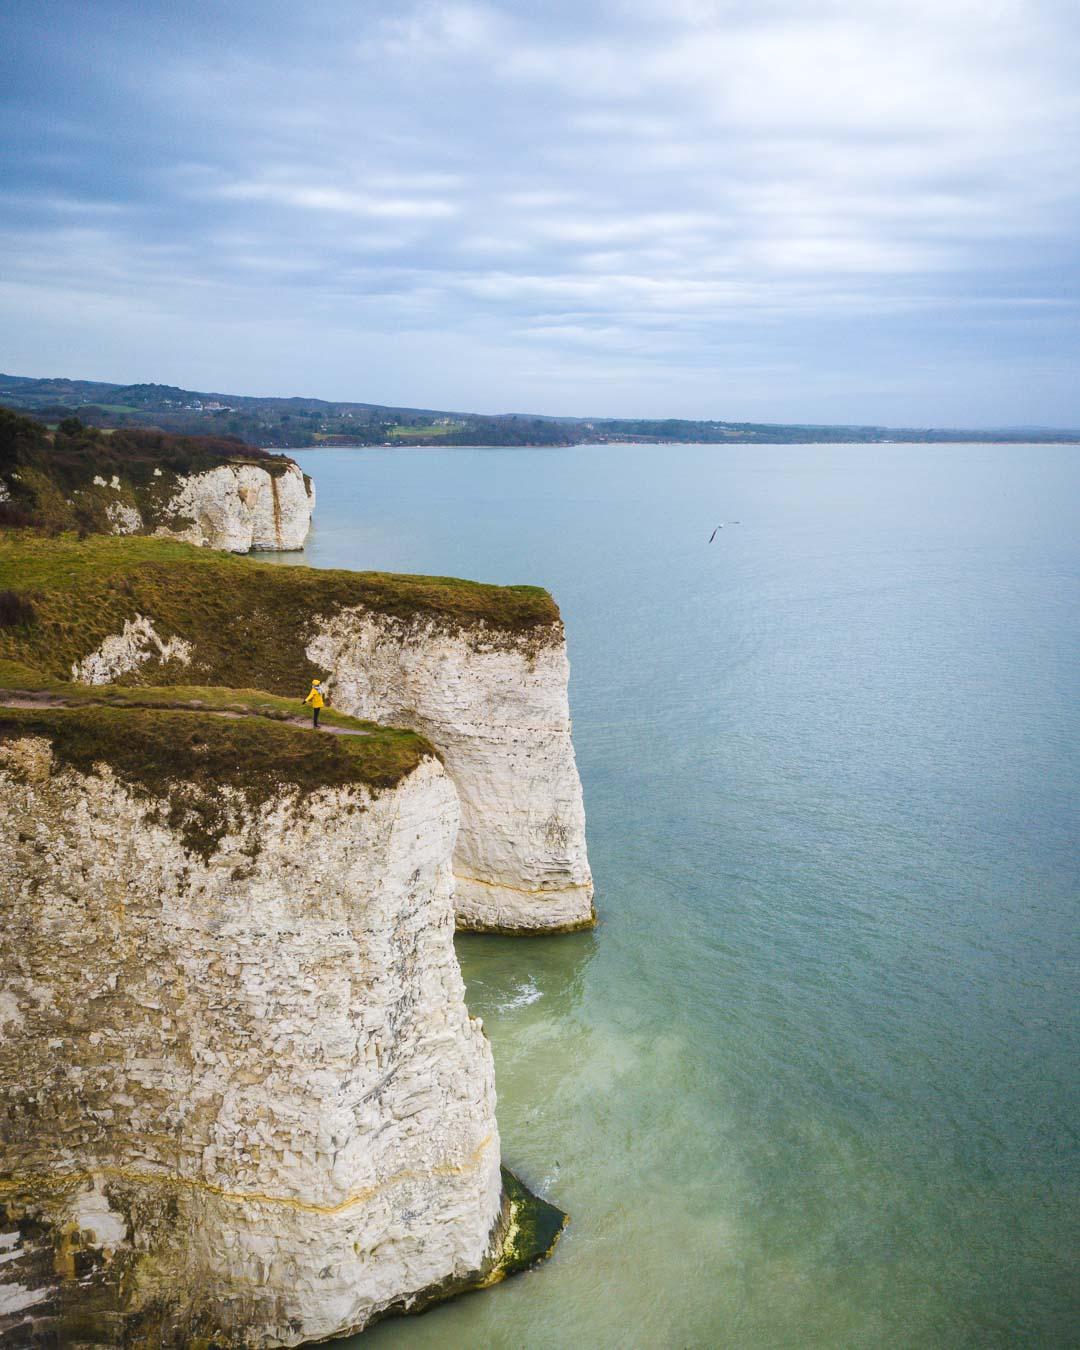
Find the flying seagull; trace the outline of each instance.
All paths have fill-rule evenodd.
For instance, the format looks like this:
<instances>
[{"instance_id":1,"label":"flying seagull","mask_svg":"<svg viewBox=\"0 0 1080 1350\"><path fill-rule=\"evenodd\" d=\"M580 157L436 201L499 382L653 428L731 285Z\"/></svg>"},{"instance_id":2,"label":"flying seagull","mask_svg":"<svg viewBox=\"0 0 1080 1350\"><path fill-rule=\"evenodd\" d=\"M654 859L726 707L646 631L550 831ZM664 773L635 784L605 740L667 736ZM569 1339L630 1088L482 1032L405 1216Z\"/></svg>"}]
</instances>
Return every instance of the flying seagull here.
<instances>
[{"instance_id":1,"label":"flying seagull","mask_svg":"<svg viewBox=\"0 0 1080 1350\"><path fill-rule=\"evenodd\" d=\"M718 530L724 527L723 523L719 523L714 529L710 537L708 542L711 544L715 538Z\"/></svg>"}]
</instances>

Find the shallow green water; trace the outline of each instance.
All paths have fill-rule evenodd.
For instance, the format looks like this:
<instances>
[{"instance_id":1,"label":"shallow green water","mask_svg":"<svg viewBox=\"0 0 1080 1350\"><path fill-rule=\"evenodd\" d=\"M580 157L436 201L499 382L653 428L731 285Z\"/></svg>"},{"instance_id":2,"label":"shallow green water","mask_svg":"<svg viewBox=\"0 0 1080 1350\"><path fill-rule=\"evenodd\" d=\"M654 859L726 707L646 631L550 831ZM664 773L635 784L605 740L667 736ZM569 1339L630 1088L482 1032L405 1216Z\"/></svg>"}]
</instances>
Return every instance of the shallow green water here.
<instances>
[{"instance_id":1,"label":"shallow green water","mask_svg":"<svg viewBox=\"0 0 1080 1350\"><path fill-rule=\"evenodd\" d=\"M573 669L571 697L602 926L593 934L538 940L459 938L471 1010L482 1015L495 1051L504 1160L572 1216L553 1262L494 1290L368 1332L365 1347L908 1346L1059 1346L1079 1342L1077 1293L1077 854L1080 455L1062 447L634 447L297 452L319 487L317 526L305 560L320 566L374 567L549 585L564 609Z\"/></svg>"}]
</instances>

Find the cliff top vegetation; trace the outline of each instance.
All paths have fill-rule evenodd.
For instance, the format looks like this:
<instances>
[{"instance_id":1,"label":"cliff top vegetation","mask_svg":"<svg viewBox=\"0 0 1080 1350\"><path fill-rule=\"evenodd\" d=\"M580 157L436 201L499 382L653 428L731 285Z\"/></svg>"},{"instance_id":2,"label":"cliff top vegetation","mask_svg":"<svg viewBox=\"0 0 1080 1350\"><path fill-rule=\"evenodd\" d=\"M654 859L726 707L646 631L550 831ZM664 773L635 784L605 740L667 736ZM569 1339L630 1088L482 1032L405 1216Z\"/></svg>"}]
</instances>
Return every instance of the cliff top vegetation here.
<instances>
[{"instance_id":1,"label":"cliff top vegetation","mask_svg":"<svg viewBox=\"0 0 1080 1350\"><path fill-rule=\"evenodd\" d=\"M131 428L109 431L83 424L77 417L64 417L54 430L33 419L0 407L0 475L26 465L47 469L63 487L75 487L93 479L94 475L126 477L135 482L149 483L156 469L184 475L231 463L252 463L272 473L283 473L293 461L286 456L249 445L236 437L217 435L175 435L151 428Z\"/></svg>"},{"instance_id":2,"label":"cliff top vegetation","mask_svg":"<svg viewBox=\"0 0 1080 1350\"><path fill-rule=\"evenodd\" d=\"M391 788L436 752L424 738L410 731L371 725L368 734L345 737L277 723L262 716L226 718L213 713L172 707L110 707L88 704L80 707L0 708L0 741L35 735L49 739L57 762L87 775L104 762L137 796L162 802L167 824L180 832L187 848L205 857L212 853L226 834L240 827L235 802L220 791L223 785L238 790L247 806L255 809L274 796L294 790L303 796L319 789L361 785L376 790Z\"/></svg>"},{"instance_id":3,"label":"cliff top vegetation","mask_svg":"<svg viewBox=\"0 0 1080 1350\"><path fill-rule=\"evenodd\" d=\"M161 539L92 535L80 540L71 535L49 537L27 530L0 531L0 658L20 662L55 679L70 679L71 667L139 614L152 619L162 637L182 636L196 647L192 664L155 666L155 684L183 682L251 689L295 697L305 691L311 678L329 674L303 658L312 619L358 605L405 620L424 618L449 629L481 628L491 642L533 638L540 643L562 638L558 608L546 590L531 586L502 587L451 578L284 567ZM145 677L134 671L122 681L133 685Z\"/></svg>"},{"instance_id":4,"label":"cliff top vegetation","mask_svg":"<svg viewBox=\"0 0 1080 1350\"><path fill-rule=\"evenodd\" d=\"M43 707L59 703L70 706L106 706L136 709L170 709L267 718L274 721L291 721L302 715L306 724L310 715L299 698L278 696L256 689L185 685L165 686L85 685L51 677L22 663L0 658L0 707L6 698L24 694L41 698ZM327 706L320 713L320 723L370 736L388 729L381 724L353 717Z\"/></svg>"}]
</instances>

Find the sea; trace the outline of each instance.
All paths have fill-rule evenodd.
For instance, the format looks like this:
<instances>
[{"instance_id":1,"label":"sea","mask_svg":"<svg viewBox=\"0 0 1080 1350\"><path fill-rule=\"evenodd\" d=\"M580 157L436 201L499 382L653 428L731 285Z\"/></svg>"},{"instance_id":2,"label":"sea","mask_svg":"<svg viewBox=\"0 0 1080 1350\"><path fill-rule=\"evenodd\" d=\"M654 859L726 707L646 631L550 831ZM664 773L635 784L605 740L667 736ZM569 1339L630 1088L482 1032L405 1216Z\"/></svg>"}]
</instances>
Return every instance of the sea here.
<instances>
[{"instance_id":1,"label":"sea","mask_svg":"<svg viewBox=\"0 0 1080 1350\"><path fill-rule=\"evenodd\" d=\"M470 1011L482 1016L494 1050L503 1160L571 1218L552 1260L503 1285L373 1329L355 1342L366 1350L556 1350L637 1347L1062 1347L1080 1344L1078 805L1080 770L1080 447L1046 445L629 445L558 448L333 448L292 452L318 486L315 526L306 552L279 561L546 585L563 610L572 669L570 696L600 923L594 932L549 938L458 937Z\"/></svg>"}]
</instances>

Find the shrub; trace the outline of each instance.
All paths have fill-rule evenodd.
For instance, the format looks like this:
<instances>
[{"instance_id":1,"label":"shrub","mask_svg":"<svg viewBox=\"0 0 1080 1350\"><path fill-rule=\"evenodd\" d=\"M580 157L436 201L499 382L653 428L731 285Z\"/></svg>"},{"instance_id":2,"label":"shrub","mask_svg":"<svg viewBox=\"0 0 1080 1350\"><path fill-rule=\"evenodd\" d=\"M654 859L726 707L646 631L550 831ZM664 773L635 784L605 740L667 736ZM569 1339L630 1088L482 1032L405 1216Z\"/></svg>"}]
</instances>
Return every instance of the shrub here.
<instances>
[{"instance_id":1,"label":"shrub","mask_svg":"<svg viewBox=\"0 0 1080 1350\"><path fill-rule=\"evenodd\" d=\"M12 501L1 501L0 506L0 527L23 528L34 526L40 524L40 520L37 514L26 505Z\"/></svg>"},{"instance_id":2,"label":"shrub","mask_svg":"<svg viewBox=\"0 0 1080 1350\"><path fill-rule=\"evenodd\" d=\"M35 623L37 617L33 603L26 597L12 590L0 590L0 628L9 628L29 626Z\"/></svg>"}]
</instances>

